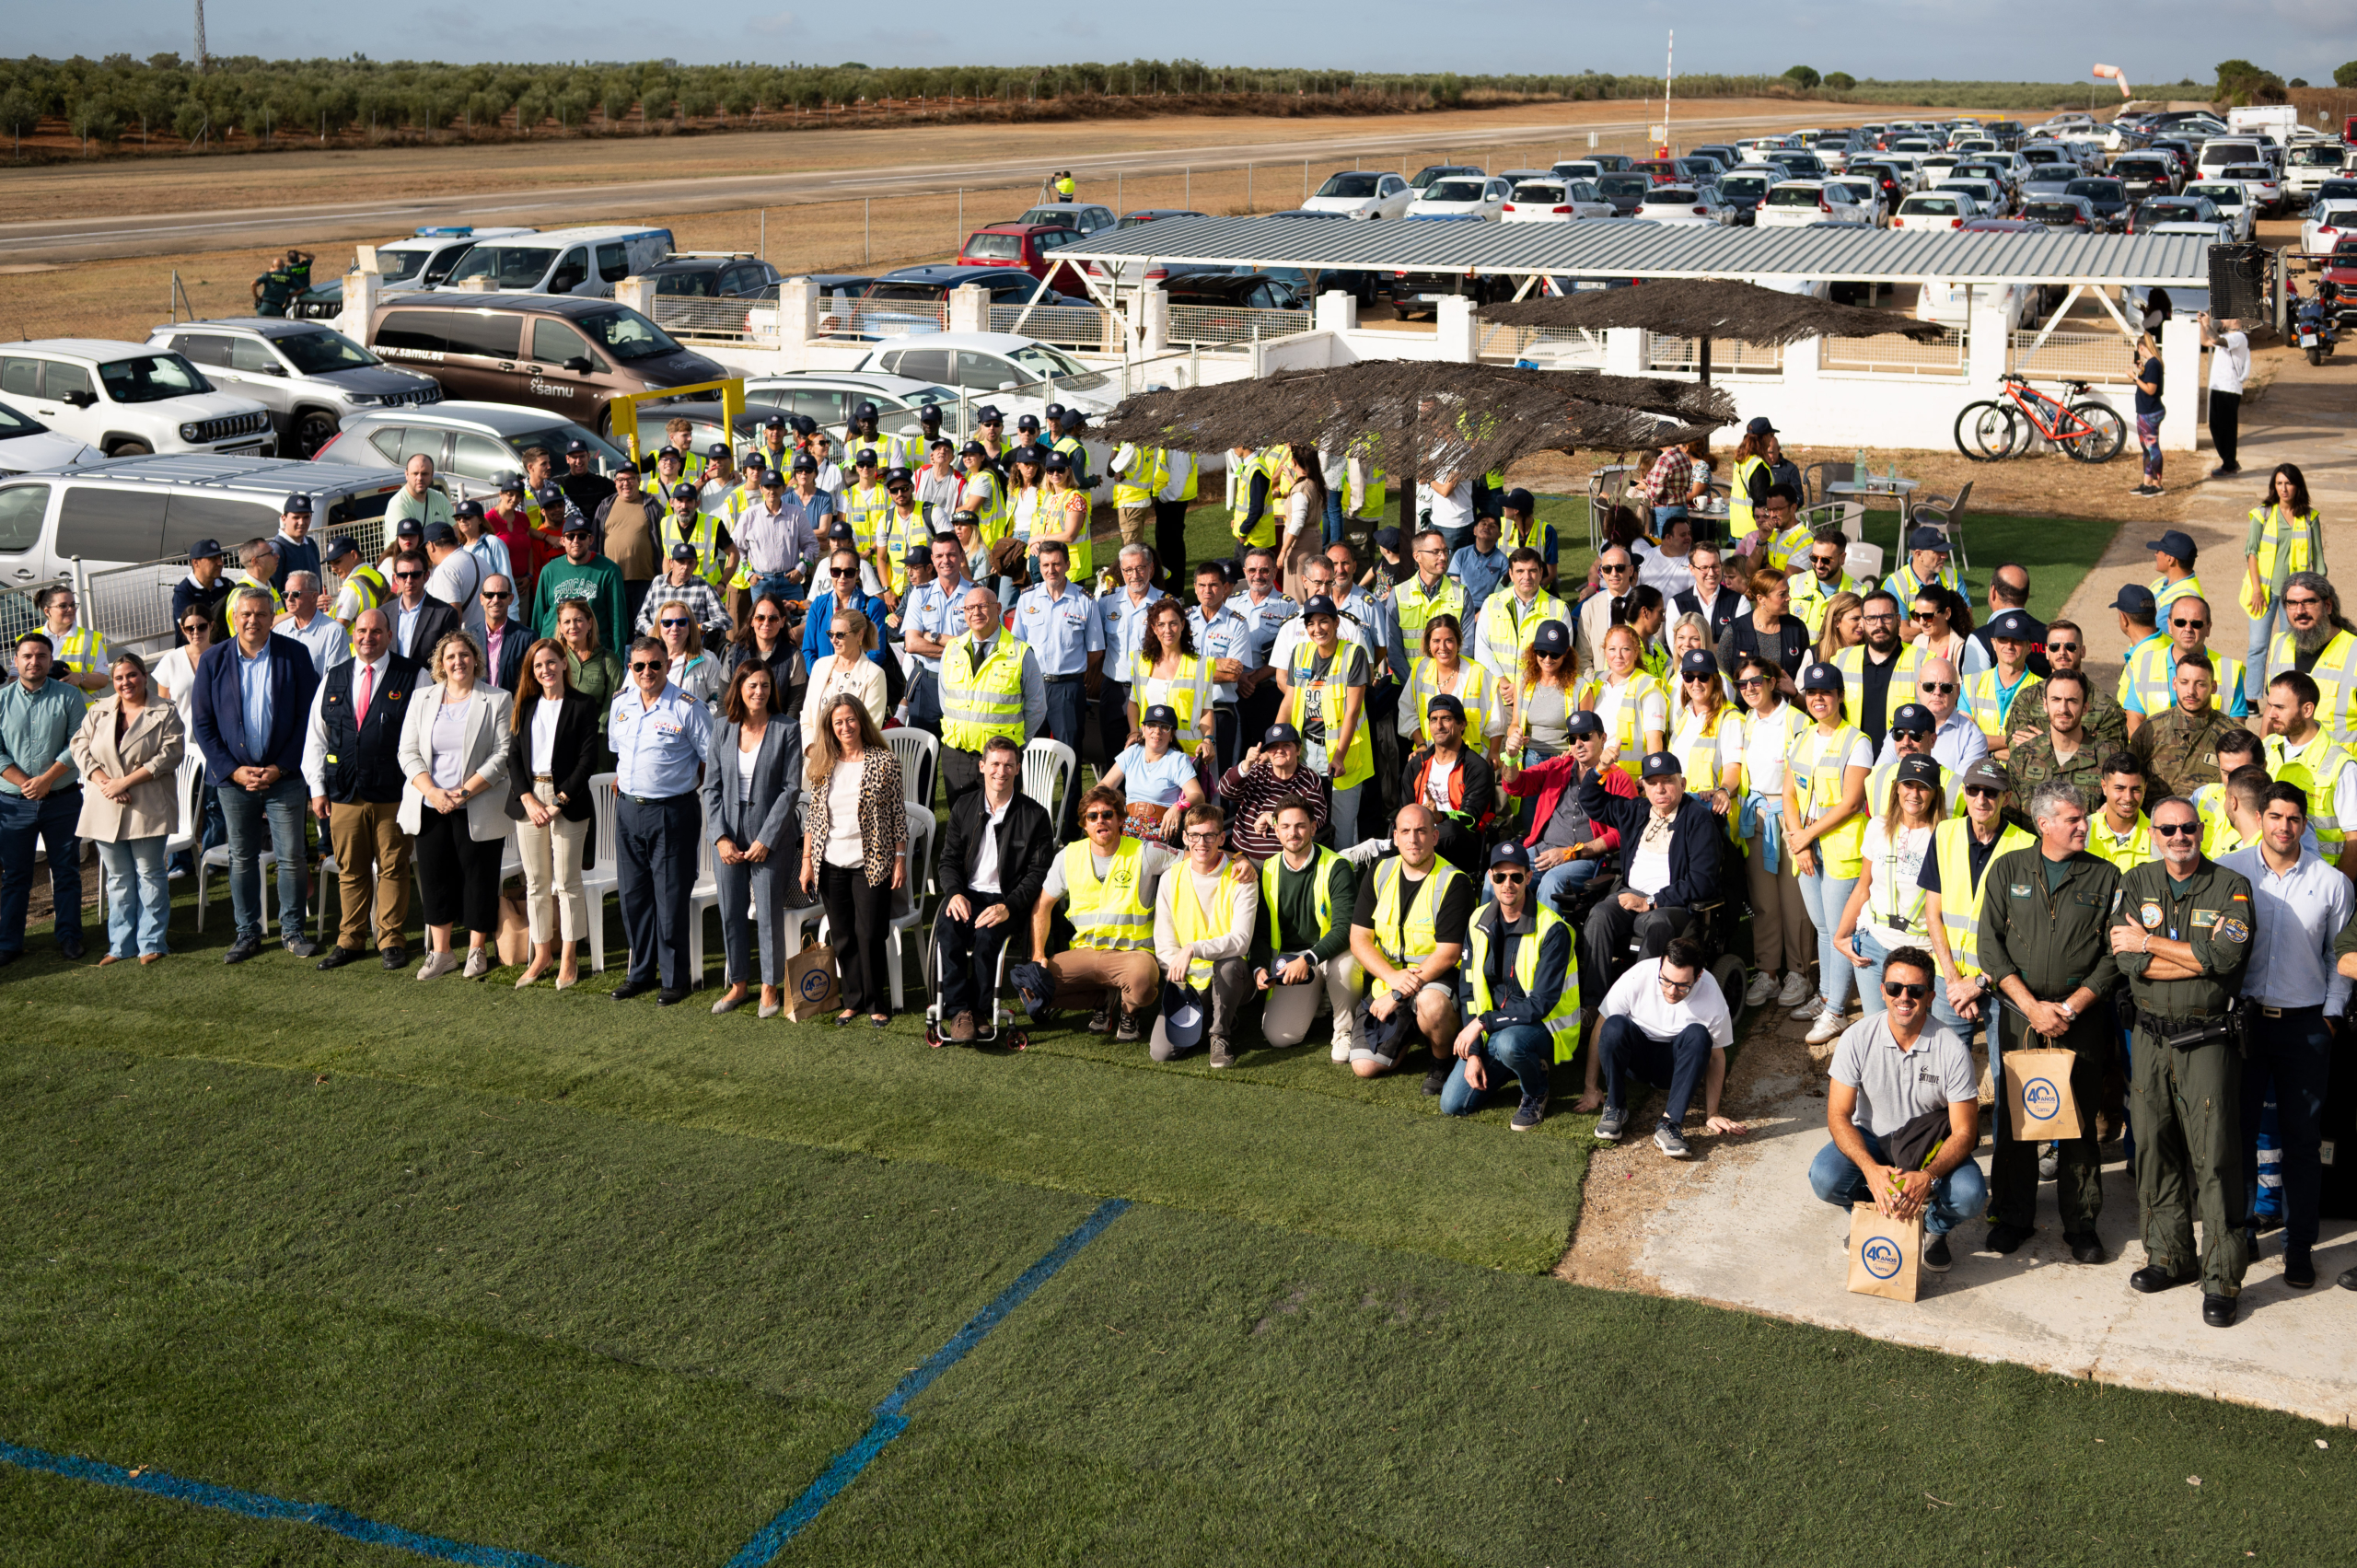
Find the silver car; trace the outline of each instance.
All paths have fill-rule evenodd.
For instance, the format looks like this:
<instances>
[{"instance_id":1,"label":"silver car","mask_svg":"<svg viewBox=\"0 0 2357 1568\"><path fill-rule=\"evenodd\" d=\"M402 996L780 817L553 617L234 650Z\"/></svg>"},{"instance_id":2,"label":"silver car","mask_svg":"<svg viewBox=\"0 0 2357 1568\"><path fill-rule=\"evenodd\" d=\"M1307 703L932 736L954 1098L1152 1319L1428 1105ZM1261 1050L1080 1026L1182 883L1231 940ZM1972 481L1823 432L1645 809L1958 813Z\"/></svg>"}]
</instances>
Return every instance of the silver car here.
<instances>
[{"instance_id":1,"label":"silver car","mask_svg":"<svg viewBox=\"0 0 2357 1568\"><path fill-rule=\"evenodd\" d=\"M423 373L388 366L371 352L318 321L270 318L243 318L161 325L151 330L150 346L171 349L203 368L208 381L260 402L270 411L282 454L306 459L333 438L344 416L360 411L435 403L442 400L440 384Z\"/></svg>"},{"instance_id":2,"label":"silver car","mask_svg":"<svg viewBox=\"0 0 2357 1568\"><path fill-rule=\"evenodd\" d=\"M431 407L370 411L347 416L337 437L315 454L316 462L401 470L415 456L425 455L454 498L487 499L496 494L501 477L523 470L525 451L539 447L554 459L556 475L563 475L567 448L576 441L587 448L592 470L609 474L627 459L627 453L590 429L540 409L501 403L453 400Z\"/></svg>"}]
</instances>

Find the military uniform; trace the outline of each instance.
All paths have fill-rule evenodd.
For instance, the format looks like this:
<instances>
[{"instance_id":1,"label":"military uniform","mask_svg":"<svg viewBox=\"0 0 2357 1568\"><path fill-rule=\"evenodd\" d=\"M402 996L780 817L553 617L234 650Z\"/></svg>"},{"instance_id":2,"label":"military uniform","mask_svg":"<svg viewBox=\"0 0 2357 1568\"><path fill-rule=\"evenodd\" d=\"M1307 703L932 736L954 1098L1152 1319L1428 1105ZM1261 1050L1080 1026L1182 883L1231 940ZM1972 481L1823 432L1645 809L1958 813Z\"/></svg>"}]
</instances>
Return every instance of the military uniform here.
<instances>
[{"instance_id":1,"label":"military uniform","mask_svg":"<svg viewBox=\"0 0 2357 1568\"><path fill-rule=\"evenodd\" d=\"M2043 734L2013 749L2007 765L2014 801L2026 810L2031 791L2043 783L2059 778L2079 786L2084 803L2091 813L2099 808L2102 800L2101 764L2106 753L2090 736L2083 736L2082 745L2066 763L2057 756L2050 734Z\"/></svg>"},{"instance_id":2,"label":"military uniform","mask_svg":"<svg viewBox=\"0 0 2357 1568\"><path fill-rule=\"evenodd\" d=\"M2247 1261L2240 1224L2245 1210L2239 1138L2242 1062L2237 1041L2223 1036L2174 1048L2163 1040L2223 1016L2242 985L2253 916L2249 882L2240 874L2204 858L2182 882L2160 861L2136 866L2123 875L2116 923L2188 944L2206 972L2197 978L2154 981L2143 979L2150 957L2134 951L2117 956L2137 1006L2131 1112L2142 1235L2149 1263L2186 1279L2195 1269L2194 1214L2198 1208L2202 1230L2200 1268L2205 1295L2237 1295Z\"/></svg>"},{"instance_id":3,"label":"military uniform","mask_svg":"<svg viewBox=\"0 0 2357 1568\"><path fill-rule=\"evenodd\" d=\"M2118 1052L2117 1017L2109 1001L2119 970L2108 947L2108 925L2119 897L2119 872L2084 850L2069 857L2061 886L2052 886L2043 851L2035 845L1999 855L1989 868L1977 940L1978 955L1994 990L2014 974L2038 1001L2062 1003L2083 985L2094 993L2060 1039L2033 1035L2009 999L1997 1007L1992 1028L1991 1074L1997 1087L1997 1137L1990 1168L1991 1217L1997 1225L2033 1229L2038 1181L2038 1144L2009 1135L2002 1063L2003 1049L2063 1049L2075 1052L2070 1083L2081 1122L2081 1136L2059 1141L2058 1206L2066 1237L2093 1237L2102 1204L2099 1154L2094 1124L2106 1063Z\"/></svg>"},{"instance_id":4,"label":"military uniform","mask_svg":"<svg viewBox=\"0 0 2357 1568\"><path fill-rule=\"evenodd\" d=\"M2127 749L2128 739L2124 712L2112 693L2102 690L2101 683L2090 679L2087 682L2088 702L2081 725L2097 751L2104 756ZM2017 728L2045 727L2044 679L2032 676L2016 694L2011 712Z\"/></svg>"},{"instance_id":5,"label":"military uniform","mask_svg":"<svg viewBox=\"0 0 2357 1568\"><path fill-rule=\"evenodd\" d=\"M2148 797L2155 801L2169 796L2190 796L2200 786L2223 780L2217 755L2217 739L2230 729L2243 729L2241 721L2228 718L2220 709L2209 708L2189 716L2180 705L2173 705L2169 712L2140 728L2131 741L2130 749L2143 763L2147 779L2157 792L2148 791Z\"/></svg>"}]
</instances>

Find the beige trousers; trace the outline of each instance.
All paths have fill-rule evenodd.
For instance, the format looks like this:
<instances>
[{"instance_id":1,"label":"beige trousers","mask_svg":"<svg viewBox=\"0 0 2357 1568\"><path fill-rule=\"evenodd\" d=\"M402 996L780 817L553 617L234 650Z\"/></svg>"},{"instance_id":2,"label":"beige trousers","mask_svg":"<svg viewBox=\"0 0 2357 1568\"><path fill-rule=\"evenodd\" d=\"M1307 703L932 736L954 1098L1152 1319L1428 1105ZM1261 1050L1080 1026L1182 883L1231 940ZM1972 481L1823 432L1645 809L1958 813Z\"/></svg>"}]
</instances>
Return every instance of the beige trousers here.
<instances>
[{"instance_id":1,"label":"beige trousers","mask_svg":"<svg viewBox=\"0 0 2357 1568\"><path fill-rule=\"evenodd\" d=\"M1360 969L1346 949L1321 966L1312 966L1317 972L1310 981L1297 985L1274 984L1267 993L1261 1028L1268 1044L1281 1048L1297 1045L1309 1036L1316 1016L1321 990L1331 1011L1334 1044L1345 1053L1355 1039L1355 1011L1364 979Z\"/></svg>"},{"instance_id":2,"label":"beige trousers","mask_svg":"<svg viewBox=\"0 0 2357 1568\"><path fill-rule=\"evenodd\" d=\"M582 882L582 847L591 822L586 819L575 821L558 814L546 828L536 828L528 820L516 824L518 850L524 875L530 940L537 945L561 939L569 943L586 936L587 914ZM546 806L555 806L552 781L535 781L531 794Z\"/></svg>"}]
</instances>

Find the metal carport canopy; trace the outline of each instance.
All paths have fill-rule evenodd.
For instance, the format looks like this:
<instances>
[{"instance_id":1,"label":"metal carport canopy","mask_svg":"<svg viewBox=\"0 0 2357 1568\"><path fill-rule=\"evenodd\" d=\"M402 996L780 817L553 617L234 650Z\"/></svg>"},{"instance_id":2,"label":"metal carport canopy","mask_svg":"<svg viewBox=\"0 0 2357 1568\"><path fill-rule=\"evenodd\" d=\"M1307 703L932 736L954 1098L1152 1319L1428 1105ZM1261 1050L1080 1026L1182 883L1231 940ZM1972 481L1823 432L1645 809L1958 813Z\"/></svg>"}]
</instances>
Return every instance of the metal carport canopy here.
<instances>
[{"instance_id":1,"label":"metal carport canopy","mask_svg":"<svg viewBox=\"0 0 2357 1568\"><path fill-rule=\"evenodd\" d=\"M1167 218L1092 236L1054 253L1061 259L1080 261L1148 261L1255 268L1334 269L1670 278L1777 276L1859 282L2207 286L2209 241L2189 236L2131 236L1875 229L1862 226L1765 228L1675 225L1636 219L1594 220L1561 225L1430 220L1364 221L1282 216Z\"/></svg>"}]
</instances>

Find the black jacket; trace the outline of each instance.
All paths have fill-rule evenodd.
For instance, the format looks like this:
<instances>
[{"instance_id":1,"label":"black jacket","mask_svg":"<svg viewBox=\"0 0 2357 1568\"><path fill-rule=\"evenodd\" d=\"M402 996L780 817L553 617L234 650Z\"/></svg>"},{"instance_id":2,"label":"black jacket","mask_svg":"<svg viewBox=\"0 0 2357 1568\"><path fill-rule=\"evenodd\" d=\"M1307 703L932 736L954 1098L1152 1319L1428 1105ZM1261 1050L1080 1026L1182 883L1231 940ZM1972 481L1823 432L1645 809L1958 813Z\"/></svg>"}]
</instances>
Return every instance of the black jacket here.
<instances>
[{"instance_id":1,"label":"black jacket","mask_svg":"<svg viewBox=\"0 0 2357 1568\"><path fill-rule=\"evenodd\" d=\"M1025 919L1037 903L1052 865L1057 848L1055 833L1046 809L1018 789L998 830L999 876L1004 902L1018 921ZM963 795L951 809L946 837L937 873L944 898L966 893L987 814L984 792L979 788Z\"/></svg>"},{"instance_id":2,"label":"black jacket","mask_svg":"<svg viewBox=\"0 0 2357 1568\"><path fill-rule=\"evenodd\" d=\"M446 633L465 629L461 612L427 595L421 601L407 656L428 668L426 678L430 683L434 679L430 667L434 649ZM390 623L395 654L400 654L399 637L401 610L398 598L383 606Z\"/></svg>"},{"instance_id":3,"label":"black jacket","mask_svg":"<svg viewBox=\"0 0 2357 1568\"><path fill-rule=\"evenodd\" d=\"M1464 775L1460 799L1457 809L1467 824L1477 828L1484 824L1494 809L1496 799L1493 771L1486 757L1471 747L1460 744L1457 763ZM1434 750L1430 746L1418 749L1409 760L1403 771L1399 799L1401 804L1425 804L1421 774Z\"/></svg>"},{"instance_id":4,"label":"black jacket","mask_svg":"<svg viewBox=\"0 0 2357 1568\"><path fill-rule=\"evenodd\" d=\"M1697 590L1689 587L1677 594L1671 601L1676 615L1689 613L1701 614L1709 623L1711 640L1713 648L1742 610L1744 597L1738 589L1723 585L1712 605L1706 608L1701 604Z\"/></svg>"},{"instance_id":5,"label":"black jacket","mask_svg":"<svg viewBox=\"0 0 2357 1568\"><path fill-rule=\"evenodd\" d=\"M174 636L179 636L179 627L192 605L196 606L209 618L220 621L220 609L233 586L225 571L209 588L200 588L192 578L184 576L174 586L172 598Z\"/></svg>"},{"instance_id":6,"label":"black jacket","mask_svg":"<svg viewBox=\"0 0 2357 1568\"><path fill-rule=\"evenodd\" d=\"M594 801L589 781L603 755L599 731L600 705L595 699L575 691L563 698L552 749L552 772L554 793L564 796L556 808L566 820L578 821L592 819ZM523 805L524 793L534 785L528 716L522 727L511 731L508 749L506 815L518 821L529 820Z\"/></svg>"},{"instance_id":7,"label":"black jacket","mask_svg":"<svg viewBox=\"0 0 2357 1568\"><path fill-rule=\"evenodd\" d=\"M423 679L420 664L395 653L388 653L385 673L373 693L366 721L354 726L353 703L360 664L349 660L330 669L320 683L320 721L325 738L327 798L335 803L399 804L405 779L398 760L398 749L408 704Z\"/></svg>"},{"instance_id":8,"label":"black jacket","mask_svg":"<svg viewBox=\"0 0 2357 1568\"><path fill-rule=\"evenodd\" d=\"M1720 860L1725 830L1722 820L1705 801L1689 792L1683 799L1675 817L1669 856L1671 880L1654 900L1659 907L1688 907L1716 899L1721 891ZM1621 835L1620 863L1624 880L1653 808L1643 796L1627 799L1608 794L1596 771L1585 770L1579 778L1579 802L1592 819L1616 828Z\"/></svg>"},{"instance_id":9,"label":"black jacket","mask_svg":"<svg viewBox=\"0 0 2357 1568\"><path fill-rule=\"evenodd\" d=\"M502 642L497 668L487 672L488 682L514 695L517 693L519 680L523 676L523 662L526 652L539 639L529 624L511 619Z\"/></svg>"}]
</instances>

